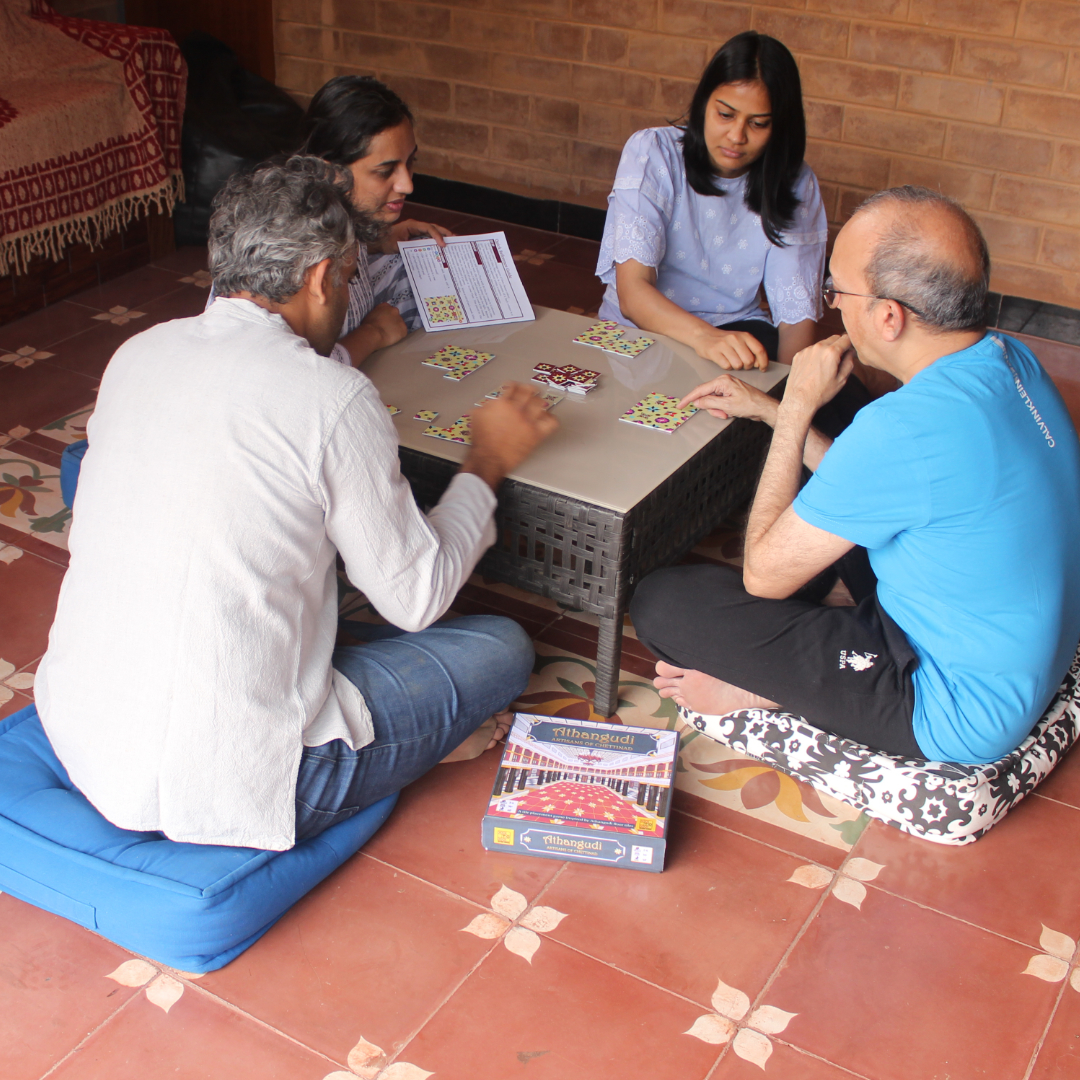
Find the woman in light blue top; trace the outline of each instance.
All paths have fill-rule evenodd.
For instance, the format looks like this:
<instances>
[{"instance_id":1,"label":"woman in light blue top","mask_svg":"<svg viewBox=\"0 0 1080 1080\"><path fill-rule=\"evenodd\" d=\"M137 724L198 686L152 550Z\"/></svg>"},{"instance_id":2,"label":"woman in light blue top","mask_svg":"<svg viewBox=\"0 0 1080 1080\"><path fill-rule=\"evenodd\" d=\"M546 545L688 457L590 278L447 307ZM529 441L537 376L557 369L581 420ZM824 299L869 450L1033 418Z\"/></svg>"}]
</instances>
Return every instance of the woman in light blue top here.
<instances>
[{"instance_id":1,"label":"woman in light blue top","mask_svg":"<svg viewBox=\"0 0 1080 1080\"><path fill-rule=\"evenodd\" d=\"M648 129L635 133L625 146L611 194L597 271L608 287L599 316L672 336L725 369L765 368L770 358L786 362L812 341L819 314L828 225L816 178L803 159L806 135L799 74L791 53L776 39L750 31L732 38L713 56L695 92L684 126ZM759 306L759 290L763 288L772 318Z\"/></svg>"}]
</instances>

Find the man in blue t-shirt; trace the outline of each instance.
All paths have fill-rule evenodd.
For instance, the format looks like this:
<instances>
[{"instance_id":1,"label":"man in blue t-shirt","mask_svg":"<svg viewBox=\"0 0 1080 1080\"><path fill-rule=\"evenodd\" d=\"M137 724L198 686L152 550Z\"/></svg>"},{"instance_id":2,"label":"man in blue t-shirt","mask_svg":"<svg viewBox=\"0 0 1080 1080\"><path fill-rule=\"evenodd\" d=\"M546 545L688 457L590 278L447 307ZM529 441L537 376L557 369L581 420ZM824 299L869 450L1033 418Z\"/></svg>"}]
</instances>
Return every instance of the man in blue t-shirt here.
<instances>
[{"instance_id":1,"label":"man in blue t-shirt","mask_svg":"<svg viewBox=\"0 0 1080 1080\"><path fill-rule=\"evenodd\" d=\"M661 694L696 712L720 714L748 707L784 708L827 730L899 756L971 763L994 761L1019 746L1052 699L1080 640L1080 446L1074 426L1051 380L1025 345L982 325L990 258L978 226L956 203L926 189L907 187L882 192L864 202L836 239L825 301L840 309L847 334L822 341L797 356L780 404L728 375L699 387L687 397L714 414L763 419L775 432L748 521L743 576L716 566L681 566L658 572L640 584L631 609L638 635L660 659L655 682ZM815 411L838 391L851 368L853 348L862 362L893 375L902 386L865 407L833 444L810 426ZM852 592L856 607L829 607L794 594L833 563ZM815 472L800 492L803 465Z\"/></svg>"}]
</instances>

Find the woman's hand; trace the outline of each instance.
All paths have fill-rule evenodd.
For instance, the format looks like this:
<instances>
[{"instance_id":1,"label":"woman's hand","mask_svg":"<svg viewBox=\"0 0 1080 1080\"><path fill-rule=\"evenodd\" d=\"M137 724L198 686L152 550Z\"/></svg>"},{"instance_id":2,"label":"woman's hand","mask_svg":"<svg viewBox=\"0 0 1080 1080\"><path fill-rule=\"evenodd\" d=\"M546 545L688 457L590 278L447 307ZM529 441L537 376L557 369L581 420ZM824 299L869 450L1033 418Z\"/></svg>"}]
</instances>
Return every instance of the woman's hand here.
<instances>
[{"instance_id":1,"label":"woman's hand","mask_svg":"<svg viewBox=\"0 0 1080 1080\"><path fill-rule=\"evenodd\" d=\"M390 227L378 246L380 251L385 254L397 254L397 244L403 241L420 237L429 237L435 240L440 247L445 246L444 237L455 235L452 231L434 223L422 222L414 220L405 220L396 223Z\"/></svg>"},{"instance_id":2,"label":"woman's hand","mask_svg":"<svg viewBox=\"0 0 1080 1080\"><path fill-rule=\"evenodd\" d=\"M719 419L738 417L764 422L772 426L775 422L779 401L732 375L722 375L715 379L700 385L685 396L679 404L680 409L692 403Z\"/></svg>"},{"instance_id":3,"label":"woman's hand","mask_svg":"<svg viewBox=\"0 0 1080 1080\"><path fill-rule=\"evenodd\" d=\"M690 343L700 357L712 361L722 368L729 370L745 370L756 368L763 371L767 369L769 361L765 346L755 337L746 331L726 331L703 322L701 327Z\"/></svg>"}]
</instances>

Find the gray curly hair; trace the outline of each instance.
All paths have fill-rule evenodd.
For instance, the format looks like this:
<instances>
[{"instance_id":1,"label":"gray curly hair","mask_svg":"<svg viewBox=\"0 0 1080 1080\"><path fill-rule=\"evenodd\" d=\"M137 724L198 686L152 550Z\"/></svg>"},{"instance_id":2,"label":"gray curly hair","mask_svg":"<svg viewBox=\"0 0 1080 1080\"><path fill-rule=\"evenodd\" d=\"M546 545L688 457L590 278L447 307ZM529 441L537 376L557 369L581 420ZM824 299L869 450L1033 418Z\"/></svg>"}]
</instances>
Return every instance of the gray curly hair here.
<instances>
[{"instance_id":1,"label":"gray curly hair","mask_svg":"<svg viewBox=\"0 0 1080 1080\"><path fill-rule=\"evenodd\" d=\"M342 268L354 254L357 243L370 241L378 236L378 226L351 204L352 177L348 171L314 156L296 155L281 165L265 165L252 172L234 174L214 198L214 211L209 224L209 267L217 295L229 296L242 291L282 304L302 288L307 269L330 257L335 271L335 283L340 284Z\"/></svg>"}]
</instances>

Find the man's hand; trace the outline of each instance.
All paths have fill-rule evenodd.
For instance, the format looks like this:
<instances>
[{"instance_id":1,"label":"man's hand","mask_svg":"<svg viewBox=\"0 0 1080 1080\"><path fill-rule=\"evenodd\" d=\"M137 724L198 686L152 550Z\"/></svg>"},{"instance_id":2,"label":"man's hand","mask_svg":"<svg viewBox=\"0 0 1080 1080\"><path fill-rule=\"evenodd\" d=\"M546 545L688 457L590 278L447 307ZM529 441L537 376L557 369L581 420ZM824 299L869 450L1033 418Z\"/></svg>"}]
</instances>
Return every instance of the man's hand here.
<instances>
[{"instance_id":1,"label":"man's hand","mask_svg":"<svg viewBox=\"0 0 1080 1080\"><path fill-rule=\"evenodd\" d=\"M829 337L799 352L793 359L791 371L785 388L783 408L797 408L801 415L811 416L841 390L852 370L854 354L849 337L845 334Z\"/></svg>"},{"instance_id":2,"label":"man's hand","mask_svg":"<svg viewBox=\"0 0 1080 1080\"><path fill-rule=\"evenodd\" d=\"M722 368L729 370L744 370L755 368L763 371L767 369L769 361L765 348L757 338L745 331L727 331L704 324L690 343L698 355L715 363Z\"/></svg>"},{"instance_id":3,"label":"man's hand","mask_svg":"<svg viewBox=\"0 0 1080 1080\"><path fill-rule=\"evenodd\" d=\"M375 343L371 351L387 347L403 339L408 334L408 329L397 308L389 303L380 303L374 307L362 321L361 326L368 329Z\"/></svg>"},{"instance_id":4,"label":"man's hand","mask_svg":"<svg viewBox=\"0 0 1080 1080\"><path fill-rule=\"evenodd\" d=\"M738 378L730 375L722 375L697 387L685 396L678 405L681 409L692 403L720 419L731 417L740 417L764 422L773 426L780 402Z\"/></svg>"},{"instance_id":5,"label":"man's hand","mask_svg":"<svg viewBox=\"0 0 1080 1080\"><path fill-rule=\"evenodd\" d=\"M456 235L451 231L437 224L412 220L398 221L388 229L381 242L380 247L384 254L396 254L398 250L397 246L400 242L421 237L432 237L440 247L445 246L444 237Z\"/></svg>"},{"instance_id":6,"label":"man's hand","mask_svg":"<svg viewBox=\"0 0 1080 1080\"><path fill-rule=\"evenodd\" d=\"M499 396L470 411L472 449L462 466L462 471L476 473L495 490L503 478L527 458L538 445L558 428L558 421L545 409L543 400L528 386L509 382Z\"/></svg>"}]
</instances>

